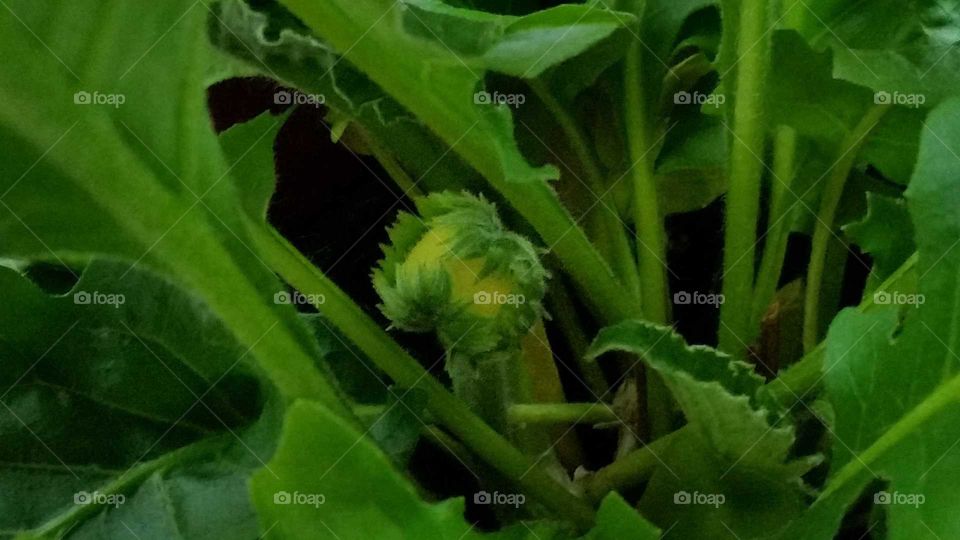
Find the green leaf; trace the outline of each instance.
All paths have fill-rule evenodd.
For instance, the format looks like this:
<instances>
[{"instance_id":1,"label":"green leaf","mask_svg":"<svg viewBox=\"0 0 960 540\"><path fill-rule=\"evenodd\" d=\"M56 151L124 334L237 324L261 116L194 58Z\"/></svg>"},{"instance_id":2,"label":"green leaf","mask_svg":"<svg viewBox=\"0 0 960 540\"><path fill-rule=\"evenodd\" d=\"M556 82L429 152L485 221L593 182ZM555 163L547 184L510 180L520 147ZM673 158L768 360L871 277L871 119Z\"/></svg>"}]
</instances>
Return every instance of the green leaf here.
<instances>
[{"instance_id":1,"label":"green leaf","mask_svg":"<svg viewBox=\"0 0 960 540\"><path fill-rule=\"evenodd\" d=\"M387 456L352 427L314 403L299 401L289 408L279 448L267 468L257 473L252 480L253 499L268 538L301 538L305 531L334 535L345 540L368 538L487 538L505 540L536 539L569 540L576 537L561 525L547 522L518 524L497 533L481 534L463 519L464 501L458 498L435 503L423 502L412 484L394 468ZM615 493L605 499L598 514L598 524L582 540L611 540L628 534L630 538L658 538L658 531L633 510ZM531 502L521 493L499 493L494 501L509 502L522 508ZM476 498L480 501L493 494L478 491Z\"/></svg>"},{"instance_id":2,"label":"green leaf","mask_svg":"<svg viewBox=\"0 0 960 540\"><path fill-rule=\"evenodd\" d=\"M210 20L210 38L216 47L244 62L245 67L233 75L242 76L249 70L276 79L309 94L322 96L326 105L361 125L366 134L392 155L421 187L430 190L475 188L481 184L476 172L461 160L433 133L380 88L348 62L341 61L330 46L315 36L287 10L276 4L267 12L256 11L243 0L224 0L211 7L216 11Z\"/></svg>"},{"instance_id":3,"label":"green leaf","mask_svg":"<svg viewBox=\"0 0 960 540\"><path fill-rule=\"evenodd\" d=\"M956 3L933 0L911 0L907 2L892 0L879 0L850 10L848 3L835 0L818 0L810 2L787 2L797 21L793 24L816 48L830 47L835 53L834 77L867 87L877 92L898 93L905 97L922 96L926 106L933 106L947 98L956 95L960 76L960 53L955 46L960 28L960 17L955 13Z\"/></svg>"},{"instance_id":4,"label":"green leaf","mask_svg":"<svg viewBox=\"0 0 960 540\"><path fill-rule=\"evenodd\" d=\"M64 296L50 296L11 269L0 268L0 284L5 301L0 308L0 362L4 367L0 433L6 442L0 455L0 490L17 496L0 502L0 530L6 531L45 526L44 522L73 506L75 493L93 492L126 475L136 485L131 469L143 460L165 459L185 444L237 430L254 420L261 406L256 380L251 379L242 348L201 302L152 273L139 269L127 273L127 264L95 261L85 270L76 286ZM117 303L99 304L110 294ZM90 295L91 301L84 304L83 293ZM242 457L249 450L238 444ZM246 485L240 480L241 496Z\"/></svg>"},{"instance_id":5,"label":"green leaf","mask_svg":"<svg viewBox=\"0 0 960 540\"><path fill-rule=\"evenodd\" d=\"M633 23L635 19L631 14L606 10L593 3L580 5L566 4L535 12L522 17L495 15L479 11L450 7L437 0L407 0L405 4L409 10L404 19L408 30L412 33L450 48L470 66L524 78L535 78L546 70L582 53L624 26Z\"/></svg>"},{"instance_id":6,"label":"green leaf","mask_svg":"<svg viewBox=\"0 0 960 540\"><path fill-rule=\"evenodd\" d=\"M664 456L641 503L643 510L661 527L671 527L677 520L681 536L712 531L718 535L725 525L740 534L753 537L758 530L784 524L784 516L798 514L802 506L802 475L820 460L815 456L796 459L792 452L794 429L781 417L784 413L765 392L762 380L749 365L706 347L686 345L682 338L669 329L638 321L628 321L601 331L589 352L590 358L615 350L637 354L643 362L661 375L685 414L692 429ZM774 510L769 513L756 512L755 503L764 499ZM694 497L705 496L701 501L684 502L684 497Z\"/></svg>"},{"instance_id":7,"label":"green leaf","mask_svg":"<svg viewBox=\"0 0 960 540\"><path fill-rule=\"evenodd\" d=\"M755 373L752 366L707 347L686 345L681 337L670 329L639 321L627 321L601 331L588 353L592 359L608 351L620 350L639 355L645 363L662 375L669 388L677 399L687 418L723 458L738 462L742 466L766 471L775 476L795 479L812 465L814 458L788 462L787 457L793 438L793 429L779 418L784 413L769 396L763 386L763 379Z\"/></svg>"},{"instance_id":8,"label":"green leaf","mask_svg":"<svg viewBox=\"0 0 960 540\"><path fill-rule=\"evenodd\" d=\"M289 8L339 51L346 51L345 57L381 86L400 103L419 117L469 162L494 180L516 182L542 181L556 176L555 169L530 167L515 145L511 115L507 108L499 106L476 107L475 94L482 89L482 70L467 66L457 54L446 47L420 39L404 29L405 6L374 0L364 0L344 5L334 2L308 5L298 0L284 1Z\"/></svg>"},{"instance_id":9,"label":"green leaf","mask_svg":"<svg viewBox=\"0 0 960 540\"><path fill-rule=\"evenodd\" d=\"M960 454L956 447L956 398L960 384L956 351L958 347L958 276L960 272L960 254L951 248L960 240L960 221L955 210L960 202L958 184L960 166L955 155L960 147L959 101L950 99L932 112L922 139L918 163L907 196L919 251L919 296L910 296L901 291L886 291L889 305L868 313L842 311L829 330L824 375L827 396L835 411L834 438L830 476L823 492L802 521L797 522L788 535L793 538L826 538L834 533L844 513L873 479L889 482L884 488L894 504L884 505L886 495L867 492L867 496L881 504L891 539L931 534L944 538L959 534L957 522L951 517L957 510L955 491ZM907 505L919 495L925 496L926 504Z\"/></svg>"},{"instance_id":10,"label":"green leaf","mask_svg":"<svg viewBox=\"0 0 960 540\"><path fill-rule=\"evenodd\" d=\"M216 71L217 56L205 39L205 9L184 0L151 7L122 4L103 6L91 0L54 6L16 1L0 14L9 30L0 37L0 44L11 58L0 70L0 96L9 106L0 111L0 139L6 158L0 167L2 254L15 259L86 261L96 256L120 259L155 270L199 294L245 348L256 348L254 356L286 395L326 395L331 406L339 407L334 388L314 367L308 335L288 306L271 305L272 295L279 287L275 278L247 248L246 226L236 193L228 180L230 166L221 154L205 110L207 73ZM163 47L155 47L158 28L163 28Z\"/></svg>"},{"instance_id":11,"label":"green leaf","mask_svg":"<svg viewBox=\"0 0 960 540\"><path fill-rule=\"evenodd\" d=\"M616 540L624 538L630 538L638 540L651 540L661 538L660 531L639 515L634 508L627 504L619 494L612 493L605 497L597 513L597 526L584 536L582 540Z\"/></svg>"},{"instance_id":12,"label":"green leaf","mask_svg":"<svg viewBox=\"0 0 960 540\"><path fill-rule=\"evenodd\" d=\"M914 242L914 228L905 201L872 193L867 193L868 211L863 220L844 227L845 233L865 252L870 254L874 260L874 266L867 289L872 291L898 269L916 250Z\"/></svg>"},{"instance_id":13,"label":"green leaf","mask_svg":"<svg viewBox=\"0 0 960 540\"><path fill-rule=\"evenodd\" d=\"M471 528L463 519L463 500L452 500L434 505L421 501L415 490L393 467L389 460L369 440L316 404L298 401L289 408L279 448L266 469L257 473L252 480L253 499L267 538L297 538L307 531L345 538L459 538L469 534Z\"/></svg>"}]
</instances>

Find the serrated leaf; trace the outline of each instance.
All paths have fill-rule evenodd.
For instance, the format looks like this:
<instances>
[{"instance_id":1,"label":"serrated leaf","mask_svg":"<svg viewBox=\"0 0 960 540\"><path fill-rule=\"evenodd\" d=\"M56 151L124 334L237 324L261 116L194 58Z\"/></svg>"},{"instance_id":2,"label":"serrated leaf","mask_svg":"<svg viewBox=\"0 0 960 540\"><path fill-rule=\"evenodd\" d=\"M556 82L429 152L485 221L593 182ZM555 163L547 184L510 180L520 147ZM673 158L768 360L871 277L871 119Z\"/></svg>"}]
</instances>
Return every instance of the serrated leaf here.
<instances>
[{"instance_id":1,"label":"serrated leaf","mask_svg":"<svg viewBox=\"0 0 960 540\"><path fill-rule=\"evenodd\" d=\"M802 510L803 494L801 476L820 460L815 456L796 459L792 453L794 430L784 419L778 418L782 413L765 394L762 380L749 365L707 347L686 345L682 338L669 329L638 321L629 321L601 330L588 355L594 357L613 349L636 354L662 377L684 412L692 429L672 444L669 453L659 457L659 465L641 502L641 508L661 527L677 526L679 536L721 534L725 527L737 534L751 537L785 523L784 517L798 514ZM764 500L770 512L756 512L756 502Z\"/></svg>"}]
</instances>

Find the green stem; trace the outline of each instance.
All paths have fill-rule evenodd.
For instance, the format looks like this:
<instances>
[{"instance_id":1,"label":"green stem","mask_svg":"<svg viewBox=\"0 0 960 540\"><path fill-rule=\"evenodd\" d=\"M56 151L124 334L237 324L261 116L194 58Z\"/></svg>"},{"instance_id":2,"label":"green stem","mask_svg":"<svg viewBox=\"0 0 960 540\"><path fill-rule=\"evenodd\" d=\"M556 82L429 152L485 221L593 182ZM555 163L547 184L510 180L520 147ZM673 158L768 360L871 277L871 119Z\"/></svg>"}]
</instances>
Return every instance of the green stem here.
<instances>
[{"instance_id":1,"label":"green stem","mask_svg":"<svg viewBox=\"0 0 960 540\"><path fill-rule=\"evenodd\" d=\"M615 422L619 421L618 417L607 405L598 403L546 403L542 404L515 404L510 406L508 410L508 421L513 424L593 424Z\"/></svg>"},{"instance_id":2,"label":"green stem","mask_svg":"<svg viewBox=\"0 0 960 540\"><path fill-rule=\"evenodd\" d=\"M411 178L396 159L385 150L379 142L368 131L364 129L364 140L371 152L398 187L403 190L403 195L408 198L417 197L421 197L425 194L417 187L417 182Z\"/></svg>"},{"instance_id":3,"label":"green stem","mask_svg":"<svg viewBox=\"0 0 960 540\"><path fill-rule=\"evenodd\" d=\"M626 54L624 77L625 99L625 112L633 191L632 205L637 236L637 256L642 283L644 318L655 323L667 324L671 318L668 301L669 291L666 268L666 233L660 210L653 165L653 141L648 98L643 85L642 52L639 43L633 43ZM655 438L669 432L672 405L672 398L659 375L650 371L644 376L646 408L651 436Z\"/></svg>"},{"instance_id":4,"label":"green stem","mask_svg":"<svg viewBox=\"0 0 960 540\"><path fill-rule=\"evenodd\" d=\"M599 208L595 208L592 212L599 212L601 223L609 243L608 261L634 298L639 307L641 299L641 283L637 268L633 261L633 257L626 231L616 210L616 206L610 199L603 181L603 175L584 134L572 116L543 83L537 80L529 80L528 84L560 126L575 153L587 177L586 186L598 200Z\"/></svg>"},{"instance_id":5,"label":"green stem","mask_svg":"<svg viewBox=\"0 0 960 540\"><path fill-rule=\"evenodd\" d=\"M765 242L760 269L756 282L750 326L744 340L748 345L756 339L762 319L775 295L782 271L791 225L792 205L788 205L788 196L791 192L791 187L796 177L796 161L797 135L795 129L782 125L778 130L774 142L774 162L771 185L771 197L769 217L769 226L765 236Z\"/></svg>"},{"instance_id":6,"label":"green stem","mask_svg":"<svg viewBox=\"0 0 960 540\"><path fill-rule=\"evenodd\" d=\"M638 43L633 43L627 53L625 68L625 110L633 192L632 203L638 243L637 249L638 265L642 282L643 312L646 319L659 324L666 324L670 318L668 303L668 288L666 268L665 228L660 212L656 183L653 171L653 143L649 117L648 98L644 92L642 76L642 52Z\"/></svg>"},{"instance_id":7,"label":"green stem","mask_svg":"<svg viewBox=\"0 0 960 540\"><path fill-rule=\"evenodd\" d=\"M736 357L744 357L743 337L749 334L755 265L755 246L759 208L759 201L765 141L764 114L764 86L767 78L770 44L767 28L768 2L764 0L741 2L737 57L740 59L736 75L736 97L733 114L733 135L729 174L729 190L727 194L723 286L725 301L721 309L719 348Z\"/></svg>"},{"instance_id":8,"label":"green stem","mask_svg":"<svg viewBox=\"0 0 960 540\"><path fill-rule=\"evenodd\" d=\"M688 428L684 427L624 456L606 467L596 472L588 481L585 486L585 493L588 499L597 502L601 500L609 493L635 486L649 479L653 472L661 462L658 456L666 453L673 441Z\"/></svg>"},{"instance_id":9,"label":"green stem","mask_svg":"<svg viewBox=\"0 0 960 540\"><path fill-rule=\"evenodd\" d=\"M572 354L576 361L585 385L592 391L595 396L605 396L609 390L609 386L599 363L587 360L586 353L589 346L589 339L584 332L582 323L566 284L559 277L552 281L548 297L551 307L550 311L554 322L559 327L565 338Z\"/></svg>"},{"instance_id":10,"label":"green stem","mask_svg":"<svg viewBox=\"0 0 960 540\"><path fill-rule=\"evenodd\" d=\"M804 308L803 339L804 351L810 351L816 346L819 333L819 303L827 250L833 231L833 225L846 182L855 163L859 150L867 136L889 109L888 105L879 105L871 108L844 140L840 148L843 153L831 170L828 180L823 192L815 226L806 283L806 294Z\"/></svg>"},{"instance_id":11,"label":"green stem","mask_svg":"<svg viewBox=\"0 0 960 540\"><path fill-rule=\"evenodd\" d=\"M587 527L593 522L593 510L587 503L572 494L548 475L541 467L534 464L500 435L469 410L467 406L449 392L365 313L341 290L274 230L256 229L252 234L256 247L270 266L299 291L324 298L326 302L318 307L343 334L399 385L409 388L417 388L427 394L429 410L439 423L456 436L468 447L507 478L515 482L559 516L568 516L581 527Z\"/></svg>"},{"instance_id":12,"label":"green stem","mask_svg":"<svg viewBox=\"0 0 960 540\"><path fill-rule=\"evenodd\" d=\"M865 470L869 471L869 464L873 463L889 450L908 437L916 437L917 428L945 408L955 405L960 399L960 375L956 375L941 385L931 394L918 405L906 414L855 459L849 462L837 472L815 502L823 501L859 474Z\"/></svg>"}]
</instances>

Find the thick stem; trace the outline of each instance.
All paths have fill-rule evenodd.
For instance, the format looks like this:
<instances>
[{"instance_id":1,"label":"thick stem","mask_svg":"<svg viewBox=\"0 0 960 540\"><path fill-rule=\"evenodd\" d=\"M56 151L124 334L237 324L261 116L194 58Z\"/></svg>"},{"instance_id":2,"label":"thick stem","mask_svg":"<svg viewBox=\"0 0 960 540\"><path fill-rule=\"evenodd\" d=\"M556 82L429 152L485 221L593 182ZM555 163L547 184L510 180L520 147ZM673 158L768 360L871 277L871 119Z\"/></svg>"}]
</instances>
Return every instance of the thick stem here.
<instances>
[{"instance_id":1,"label":"thick stem","mask_svg":"<svg viewBox=\"0 0 960 540\"><path fill-rule=\"evenodd\" d=\"M782 270L790 229L793 204L788 204L788 196L791 192L791 187L796 177L796 164L797 134L793 128L782 126L777 131L774 142L774 163L771 184L771 197L768 229L765 236L765 242L760 269L756 282L749 332L744 336L746 344L752 343L757 336L762 319L776 292Z\"/></svg>"},{"instance_id":2,"label":"thick stem","mask_svg":"<svg viewBox=\"0 0 960 540\"><path fill-rule=\"evenodd\" d=\"M673 433L664 436L641 448L630 453L597 472L585 485L585 494L589 500L597 502L603 499L608 493L638 485L648 479L661 461L658 457L661 453L665 453L674 439L688 428L684 427Z\"/></svg>"},{"instance_id":3,"label":"thick stem","mask_svg":"<svg viewBox=\"0 0 960 540\"><path fill-rule=\"evenodd\" d=\"M637 236L637 255L642 283L643 309L645 319L660 324L668 324L671 317L668 305L669 288L666 269L666 233L661 215L653 167L654 154L648 96L644 93L643 80L642 50L637 42L628 49L624 70L625 112L633 191L632 205ZM652 372L645 375L645 390L646 407L651 436L656 437L669 432L672 406L672 398L658 375Z\"/></svg>"},{"instance_id":4,"label":"thick stem","mask_svg":"<svg viewBox=\"0 0 960 540\"><path fill-rule=\"evenodd\" d=\"M342 291L274 230L258 229L252 233L255 244L265 261L287 281L301 292L326 301L318 307L341 332L398 384L408 388L417 388L427 394L429 410L439 423L456 436L468 447L507 478L517 483L530 495L560 516L568 516L581 527L587 527L593 522L593 510L587 503L572 494L548 475L543 468L534 464L500 435L469 410L467 406L451 394L413 358L393 340Z\"/></svg>"},{"instance_id":5,"label":"thick stem","mask_svg":"<svg viewBox=\"0 0 960 540\"><path fill-rule=\"evenodd\" d=\"M632 166L630 172L633 188L633 199L632 203L638 243L637 249L638 265L642 282L643 310L645 319L660 324L667 324L670 318L668 306L668 290L666 266L665 230L660 211L653 166L654 155L648 99L644 91L642 77L642 53L639 43L634 43L628 50L625 67L625 111L630 162Z\"/></svg>"},{"instance_id":6,"label":"thick stem","mask_svg":"<svg viewBox=\"0 0 960 540\"><path fill-rule=\"evenodd\" d=\"M584 134L572 116L543 83L537 80L529 80L528 84L562 129L576 155L587 177L586 186L598 200L599 207L591 211L600 213L600 221L607 238L608 248L605 254L608 261L620 280L628 289L639 307L641 299L641 281L634 261L626 231L616 210L616 205L609 200L609 195L605 195L608 190L604 184L603 175Z\"/></svg>"},{"instance_id":7,"label":"thick stem","mask_svg":"<svg viewBox=\"0 0 960 540\"><path fill-rule=\"evenodd\" d=\"M734 105L734 122L726 210L723 292L725 301L721 309L719 347L735 357L744 357L743 337L749 334L755 263L755 248L765 141L764 110L764 89L769 63L770 40L766 26L768 18L768 2L763 0L742 3L740 9L740 26L738 34L738 67L736 75L736 97Z\"/></svg>"},{"instance_id":8,"label":"thick stem","mask_svg":"<svg viewBox=\"0 0 960 540\"><path fill-rule=\"evenodd\" d=\"M582 321L577 311L572 298L565 283L560 277L553 279L548 296L553 320L564 336L572 354L575 359L584 383L595 396L603 396L607 394L609 386L603 372L598 363L586 359L586 352L589 347L589 339L583 329Z\"/></svg>"},{"instance_id":9,"label":"thick stem","mask_svg":"<svg viewBox=\"0 0 960 540\"><path fill-rule=\"evenodd\" d=\"M822 195L820 208L816 219L806 283L806 294L804 308L803 339L804 351L810 351L816 346L819 333L820 297L828 245L831 238L836 214L847 180L854 165L860 148L870 132L890 108L886 104L871 108L840 146L842 154L832 169Z\"/></svg>"}]
</instances>

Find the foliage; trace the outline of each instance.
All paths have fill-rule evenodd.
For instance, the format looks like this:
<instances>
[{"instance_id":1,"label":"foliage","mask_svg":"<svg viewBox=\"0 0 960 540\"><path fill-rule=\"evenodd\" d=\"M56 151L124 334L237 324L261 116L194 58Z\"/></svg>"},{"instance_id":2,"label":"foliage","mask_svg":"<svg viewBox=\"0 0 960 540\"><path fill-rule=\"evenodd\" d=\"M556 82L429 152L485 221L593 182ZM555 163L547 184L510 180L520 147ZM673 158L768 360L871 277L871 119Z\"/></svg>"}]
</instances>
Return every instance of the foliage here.
<instances>
[{"instance_id":1,"label":"foliage","mask_svg":"<svg viewBox=\"0 0 960 540\"><path fill-rule=\"evenodd\" d=\"M516 539L708 538L957 537L957 428L960 241L960 4L942 0L851 4L834 0L652 0L572 3L445 0L175 0L164 3L6 0L0 42L0 368L0 538L477 538ZM397 197L367 231L306 228L284 236L275 227L293 153L280 145L308 112L309 123ZM296 248L302 235L373 245L371 230L383 231L380 263L343 262L382 303L368 305L327 276L327 264ZM263 84L271 89L261 97L216 94L222 84ZM332 203L365 215L368 199L333 196ZM244 118L216 119L230 128L215 132L210 110L227 110ZM725 240L715 259L700 251L715 242L718 225ZM333 185L335 168L303 175Z\"/></svg>"}]
</instances>

